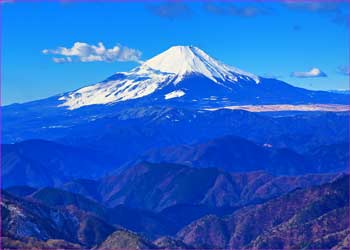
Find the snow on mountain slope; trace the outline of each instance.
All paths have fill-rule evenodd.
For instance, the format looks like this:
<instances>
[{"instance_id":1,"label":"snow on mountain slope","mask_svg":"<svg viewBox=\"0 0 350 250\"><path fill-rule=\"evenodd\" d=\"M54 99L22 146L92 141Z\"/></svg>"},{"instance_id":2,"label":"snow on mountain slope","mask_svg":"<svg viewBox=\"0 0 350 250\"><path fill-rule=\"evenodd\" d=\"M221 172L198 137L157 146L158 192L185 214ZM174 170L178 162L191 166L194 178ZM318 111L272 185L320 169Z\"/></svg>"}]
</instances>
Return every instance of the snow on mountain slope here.
<instances>
[{"instance_id":1,"label":"snow on mountain slope","mask_svg":"<svg viewBox=\"0 0 350 250\"><path fill-rule=\"evenodd\" d=\"M196 47L192 46L175 46L145 62L143 65L164 72L175 73L178 77L175 82L179 82L186 74L193 73L201 74L216 82L229 80L236 81L240 79L253 79L257 83L259 83L259 78L254 75L224 64L212 58L203 51Z\"/></svg>"},{"instance_id":2,"label":"snow on mountain slope","mask_svg":"<svg viewBox=\"0 0 350 250\"><path fill-rule=\"evenodd\" d=\"M180 97L185 95L185 92L181 90L178 90L171 92L167 94L165 94L164 99L167 99L165 100L170 99Z\"/></svg>"},{"instance_id":3,"label":"snow on mountain slope","mask_svg":"<svg viewBox=\"0 0 350 250\"><path fill-rule=\"evenodd\" d=\"M118 74L118 79L107 81L105 81L79 89L61 97L58 99L65 102L58 106L66 106L71 110L79 108L84 106L96 104L105 104L139 98L150 94L166 85L174 78L174 74L163 73L159 72L155 73L155 71L149 68L144 67L140 68L137 68L129 72L120 73Z\"/></svg>"},{"instance_id":4,"label":"snow on mountain slope","mask_svg":"<svg viewBox=\"0 0 350 250\"><path fill-rule=\"evenodd\" d=\"M230 85L242 80L258 84L260 81L259 77L230 66L224 64L214 59L198 48L191 46L175 46L152 58L136 68L128 72L118 73L106 80L97 84L85 87L61 96L59 100L64 102L59 105L67 108L73 110L84 106L96 104L106 104L140 98L149 95L170 85L175 87L179 83L188 75L199 75L211 80L211 81L230 90ZM165 100L183 96L185 91L178 89L164 96Z\"/></svg>"}]
</instances>

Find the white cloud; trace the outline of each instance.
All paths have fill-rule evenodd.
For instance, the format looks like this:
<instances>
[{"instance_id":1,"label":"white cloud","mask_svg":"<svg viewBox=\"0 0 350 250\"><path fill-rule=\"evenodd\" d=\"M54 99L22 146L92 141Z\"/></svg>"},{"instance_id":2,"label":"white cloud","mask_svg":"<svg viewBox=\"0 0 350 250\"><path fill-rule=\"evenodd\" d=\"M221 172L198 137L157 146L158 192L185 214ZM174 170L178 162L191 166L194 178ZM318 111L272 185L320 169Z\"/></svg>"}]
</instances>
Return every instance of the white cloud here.
<instances>
[{"instance_id":1,"label":"white cloud","mask_svg":"<svg viewBox=\"0 0 350 250\"><path fill-rule=\"evenodd\" d=\"M327 77L326 73L325 73L318 68L312 68L311 70L304 72L292 72L291 75L292 77L305 78L323 77Z\"/></svg>"},{"instance_id":2,"label":"white cloud","mask_svg":"<svg viewBox=\"0 0 350 250\"><path fill-rule=\"evenodd\" d=\"M54 57L53 60L54 62L59 63L73 62L75 60L82 62L87 62L102 61L106 62L123 61L131 61L140 62L141 52L138 50L126 47L127 46L116 45L112 48L107 49L102 42L99 42L97 46L82 42L75 42L71 48L61 47L56 48L58 49L44 49L41 53L46 54L59 55L63 57Z\"/></svg>"}]
</instances>

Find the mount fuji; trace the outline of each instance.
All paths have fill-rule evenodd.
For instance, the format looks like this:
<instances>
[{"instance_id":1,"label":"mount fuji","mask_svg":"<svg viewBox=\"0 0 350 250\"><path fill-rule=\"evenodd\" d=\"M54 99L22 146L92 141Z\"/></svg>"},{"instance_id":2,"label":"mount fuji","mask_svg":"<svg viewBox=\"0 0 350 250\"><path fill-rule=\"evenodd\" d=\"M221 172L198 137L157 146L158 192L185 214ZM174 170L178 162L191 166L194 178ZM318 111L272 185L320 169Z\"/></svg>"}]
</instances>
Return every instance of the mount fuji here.
<instances>
[{"instance_id":1,"label":"mount fuji","mask_svg":"<svg viewBox=\"0 0 350 250\"><path fill-rule=\"evenodd\" d=\"M89 105L113 103L147 97L151 97L154 101L160 101L178 98L195 101L203 99L213 99L220 98L220 100L228 100L234 93L236 88L248 87L253 88L257 86L261 81L259 77L252 74L224 64L214 59L198 48L191 46L175 46L145 62L140 66L128 72L117 73L100 83L79 89L64 95L58 99L64 101L60 106L70 109L74 109Z\"/></svg>"},{"instance_id":2,"label":"mount fuji","mask_svg":"<svg viewBox=\"0 0 350 250\"><path fill-rule=\"evenodd\" d=\"M279 80L264 78L222 63L211 57L199 48L192 46L175 46L148 60L138 67L128 72L120 72L115 74L103 81L62 95L57 100L61 102L56 106L72 110L91 105L108 104L115 104L127 101L146 102L167 104L174 103L200 107L215 107L223 105L272 104L294 104L317 103L344 103L346 98L341 95L336 95L320 91L312 91L292 86Z\"/></svg>"}]
</instances>

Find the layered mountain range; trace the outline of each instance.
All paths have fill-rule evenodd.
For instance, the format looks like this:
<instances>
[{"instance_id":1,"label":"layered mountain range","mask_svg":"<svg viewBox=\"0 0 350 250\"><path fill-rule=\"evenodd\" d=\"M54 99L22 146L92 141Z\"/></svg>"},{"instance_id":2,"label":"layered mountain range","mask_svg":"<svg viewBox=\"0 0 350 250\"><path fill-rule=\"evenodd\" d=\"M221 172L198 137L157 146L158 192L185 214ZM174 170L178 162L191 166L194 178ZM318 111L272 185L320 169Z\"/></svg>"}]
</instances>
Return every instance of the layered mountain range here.
<instances>
[{"instance_id":1,"label":"layered mountain range","mask_svg":"<svg viewBox=\"0 0 350 250\"><path fill-rule=\"evenodd\" d=\"M17 185L27 185L35 187L58 186L75 179L80 178L96 179L110 173L117 173L126 168L132 167L139 162L168 163L180 164L200 168L218 168L232 172L266 171L272 174L283 175L297 175L315 173L333 173L346 171L349 163L349 156L348 143L344 141L322 146L311 146L306 152L299 152L287 147L277 147L267 143L261 145L238 136L224 136L192 144L183 144L146 150L147 144L135 151L129 150L134 144L125 146L123 150L119 149L114 156L112 151L108 154L101 150L94 150L73 146L69 146L59 143L41 140L30 140L12 144L2 144L3 182L2 186L7 187ZM119 166L122 152L129 152L131 160ZM114 144L122 147L122 143L115 142ZM136 151L133 158L131 153Z\"/></svg>"},{"instance_id":2,"label":"layered mountain range","mask_svg":"<svg viewBox=\"0 0 350 250\"><path fill-rule=\"evenodd\" d=\"M159 165L144 163L124 171L116 176L112 176L96 181L78 180L65 184L60 188L47 188L13 187L3 191L2 210L3 243L5 248L13 246L48 246L55 244L62 247L109 249L143 248L168 249L213 248L220 249L248 247L265 248L284 248L306 246L321 246L336 247L346 240L348 224L348 194L349 176L336 174L283 177L274 176L261 172L236 174L213 169L200 169L177 165ZM293 229L293 236L288 243L282 240Z\"/></svg>"}]
</instances>

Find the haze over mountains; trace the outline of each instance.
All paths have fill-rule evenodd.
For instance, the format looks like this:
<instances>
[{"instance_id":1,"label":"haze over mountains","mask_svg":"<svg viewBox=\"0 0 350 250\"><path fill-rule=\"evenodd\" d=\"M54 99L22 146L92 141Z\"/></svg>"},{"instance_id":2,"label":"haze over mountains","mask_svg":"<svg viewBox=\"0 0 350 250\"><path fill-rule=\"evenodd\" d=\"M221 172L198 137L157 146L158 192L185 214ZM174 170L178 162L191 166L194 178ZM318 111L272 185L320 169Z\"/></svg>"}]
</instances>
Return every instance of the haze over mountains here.
<instances>
[{"instance_id":1,"label":"haze over mountains","mask_svg":"<svg viewBox=\"0 0 350 250\"><path fill-rule=\"evenodd\" d=\"M69 129L55 129L56 133L39 135L46 140L29 140L3 146L3 185L30 185L37 186L56 185L77 178L98 178L111 171L117 171L126 166L131 166L139 160L155 162L170 162L199 167L217 167L232 171L248 171L265 170L281 174L298 174L342 171L346 170L348 162L348 117L347 113L312 115L308 114L275 118L242 111L232 111L226 110L201 113L176 109L166 110L149 108L148 111L125 115L89 122L85 125L74 126Z\"/></svg>"},{"instance_id":2,"label":"haze over mountains","mask_svg":"<svg viewBox=\"0 0 350 250\"><path fill-rule=\"evenodd\" d=\"M348 94L314 91L294 87L280 80L261 77L222 63L193 46L174 46L128 72L119 72L101 82L73 91L36 101L3 107L2 182L3 193L2 202L2 237L5 247L12 249L34 248L73 249L215 249L286 249L295 248L318 249L343 249L349 243L348 202L349 131ZM248 105L249 109L241 110L243 105Z\"/></svg>"}]
</instances>

